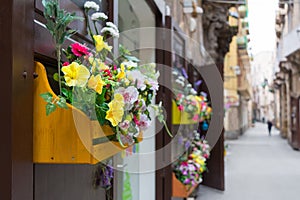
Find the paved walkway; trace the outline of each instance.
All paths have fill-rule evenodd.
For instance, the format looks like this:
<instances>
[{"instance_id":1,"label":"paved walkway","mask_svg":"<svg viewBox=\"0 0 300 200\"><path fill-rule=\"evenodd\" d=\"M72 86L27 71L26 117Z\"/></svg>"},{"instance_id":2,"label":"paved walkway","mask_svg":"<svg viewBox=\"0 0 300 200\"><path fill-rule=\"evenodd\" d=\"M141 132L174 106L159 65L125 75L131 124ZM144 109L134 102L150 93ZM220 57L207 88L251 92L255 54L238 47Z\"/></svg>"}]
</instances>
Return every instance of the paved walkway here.
<instances>
[{"instance_id":1,"label":"paved walkway","mask_svg":"<svg viewBox=\"0 0 300 200\"><path fill-rule=\"evenodd\" d=\"M295 200L300 199L300 152L294 150L287 144L287 140L281 138L278 131L273 129L272 136L268 136L266 124L256 123L255 127L250 129L242 136L237 140L225 142L229 145L227 152L228 152L225 160L225 166L226 192L221 192L204 186L200 186L199 193L197 200L285 200Z\"/></svg>"}]
</instances>

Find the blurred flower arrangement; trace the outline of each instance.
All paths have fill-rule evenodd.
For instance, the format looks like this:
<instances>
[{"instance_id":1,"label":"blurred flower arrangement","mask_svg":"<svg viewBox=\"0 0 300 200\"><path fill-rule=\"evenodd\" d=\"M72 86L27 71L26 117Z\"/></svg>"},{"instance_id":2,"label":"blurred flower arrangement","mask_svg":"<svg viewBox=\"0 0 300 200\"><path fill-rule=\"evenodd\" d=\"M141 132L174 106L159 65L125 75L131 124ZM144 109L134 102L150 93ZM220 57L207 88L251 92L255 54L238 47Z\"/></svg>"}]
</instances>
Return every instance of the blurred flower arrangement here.
<instances>
[{"instance_id":1,"label":"blurred flower arrangement","mask_svg":"<svg viewBox=\"0 0 300 200\"><path fill-rule=\"evenodd\" d=\"M189 84L185 77L181 75L178 71L174 70L173 69L172 76L172 82L174 94L174 99L179 111L183 111L189 113L191 119L194 121L202 122L206 120L210 120L212 112L212 110L210 106L205 93L203 93L199 96L198 97L197 93L190 83Z\"/></svg>"},{"instance_id":2,"label":"blurred flower arrangement","mask_svg":"<svg viewBox=\"0 0 300 200\"><path fill-rule=\"evenodd\" d=\"M202 175L207 169L206 164L206 160L209 158L210 154L210 147L205 140L200 139L200 135L199 133L195 131L195 138L191 145L187 151L186 154L182 155L178 160L178 161L173 164L173 171L175 175L178 180L189 188L193 187L202 182Z\"/></svg>"},{"instance_id":3,"label":"blurred flower arrangement","mask_svg":"<svg viewBox=\"0 0 300 200\"><path fill-rule=\"evenodd\" d=\"M150 107L154 108L159 121L165 124L164 118L161 107L161 104L157 105L152 102L159 87L157 80L159 76L154 63L139 66L139 61L136 57L132 56L126 48L120 45L118 58L114 58L112 52L112 48L107 41L108 36L119 37L119 29L111 22L106 22L104 27L98 31L97 22L104 24L108 17L103 13L99 11L100 6L92 1L86 1L84 5L84 10L87 17L88 32L93 42L94 46L90 48L83 44L77 43L71 44L68 48L63 50L68 61L63 63L61 68L60 56L61 46L66 38L75 32L66 29L67 25L72 21L79 18L60 9L58 1L54 0L47 1L43 0L43 4L45 8L44 14L47 21L47 27L55 40L57 48L58 74L53 77L59 82L60 93L57 100L49 93L40 94L47 103L46 108L46 114L48 115L54 111L58 107L67 108L66 102L83 111L92 120L98 120L101 125L109 125L115 134L109 139L119 141L122 146L127 146L135 143L140 132L145 130L151 125L150 111ZM62 25L66 28L62 30L56 27L61 27ZM57 40L58 34L62 39ZM167 130L170 135L172 134Z\"/></svg>"}]
</instances>

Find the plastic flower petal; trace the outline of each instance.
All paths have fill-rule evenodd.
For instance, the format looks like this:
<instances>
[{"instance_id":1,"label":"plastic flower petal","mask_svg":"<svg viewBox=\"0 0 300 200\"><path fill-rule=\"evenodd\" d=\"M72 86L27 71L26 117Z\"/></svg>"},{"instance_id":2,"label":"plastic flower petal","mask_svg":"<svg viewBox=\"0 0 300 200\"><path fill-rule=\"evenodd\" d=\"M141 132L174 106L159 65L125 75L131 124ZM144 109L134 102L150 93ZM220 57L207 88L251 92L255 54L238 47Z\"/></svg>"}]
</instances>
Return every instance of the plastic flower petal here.
<instances>
[{"instance_id":1,"label":"plastic flower petal","mask_svg":"<svg viewBox=\"0 0 300 200\"><path fill-rule=\"evenodd\" d=\"M90 73L88 69L83 65L80 65L76 62L72 62L71 64L67 66L63 66L62 69L61 69L64 74L64 78L67 86L75 86L82 87L87 83L89 76L90 78Z\"/></svg>"},{"instance_id":2,"label":"plastic flower petal","mask_svg":"<svg viewBox=\"0 0 300 200\"><path fill-rule=\"evenodd\" d=\"M99 74L95 76L93 75L91 76L88 82L88 87L94 90L99 94L103 93L102 92L103 87L105 84L106 83L102 80L100 75Z\"/></svg>"},{"instance_id":3,"label":"plastic flower petal","mask_svg":"<svg viewBox=\"0 0 300 200\"><path fill-rule=\"evenodd\" d=\"M124 113L124 108L123 110L124 104L124 99L122 95L117 93L117 94L114 95L114 99L108 104L109 108L109 109L106 113L106 119L109 120L114 127L118 125L122 120Z\"/></svg>"},{"instance_id":4,"label":"plastic flower petal","mask_svg":"<svg viewBox=\"0 0 300 200\"><path fill-rule=\"evenodd\" d=\"M104 49L109 50L107 51L111 51L112 47L110 46L105 42L104 43L103 36L99 35L94 35L93 37L95 41L96 51L99 52L103 50Z\"/></svg>"}]
</instances>

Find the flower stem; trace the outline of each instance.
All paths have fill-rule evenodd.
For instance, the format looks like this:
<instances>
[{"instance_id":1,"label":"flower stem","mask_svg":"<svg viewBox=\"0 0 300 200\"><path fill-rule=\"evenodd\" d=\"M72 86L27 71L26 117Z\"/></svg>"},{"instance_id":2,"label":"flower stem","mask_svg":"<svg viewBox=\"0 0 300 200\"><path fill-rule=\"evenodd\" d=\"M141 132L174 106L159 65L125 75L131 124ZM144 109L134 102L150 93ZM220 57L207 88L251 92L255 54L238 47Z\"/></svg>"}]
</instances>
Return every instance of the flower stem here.
<instances>
[{"instance_id":1,"label":"flower stem","mask_svg":"<svg viewBox=\"0 0 300 200\"><path fill-rule=\"evenodd\" d=\"M173 137L173 136L170 131L167 125L165 120L163 120L163 123L168 134L172 139Z\"/></svg>"},{"instance_id":2,"label":"flower stem","mask_svg":"<svg viewBox=\"0 0 300 200\"><path fill-rule=\"evenodd\" d=\"M93 42L94 44L95 42L93 36L93 35L89 21L88 12L89 11L85 10L84 14L86 21L87 26L88 28L88 32Z\"/></svg>"},{"instance_id":3,"label":"flower stem","mask_svg":"<svg viewBox=\"0 0 300 200\"><path fill-rule=\"evenodd\" d=\"M60 74L61 70L61 45L59 44L56 45L57 59L57 63L58 75L59 79L58 77L59 87L59 92L60 96L62 95L61 90L62 92L61 79L61 72Z\"/></svg>"},{"instance_id":4,"label":"flower stem","mask_svg":"<svg viewBox=\"0 0 300 200\"><path fill-rule=\"evenodd\" d=\"M98 30L96 26L96 22L94 20L93 22L94 28L96 32L97 35L99 35L99 34Z\"/></svg>"}]
</instances>

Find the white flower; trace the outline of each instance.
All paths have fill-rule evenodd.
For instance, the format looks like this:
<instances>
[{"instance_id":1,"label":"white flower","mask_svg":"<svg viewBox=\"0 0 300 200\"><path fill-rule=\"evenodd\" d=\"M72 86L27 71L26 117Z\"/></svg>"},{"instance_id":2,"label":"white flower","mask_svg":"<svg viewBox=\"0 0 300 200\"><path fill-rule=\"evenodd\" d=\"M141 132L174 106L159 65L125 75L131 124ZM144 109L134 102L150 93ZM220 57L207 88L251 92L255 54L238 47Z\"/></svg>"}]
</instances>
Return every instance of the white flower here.
<instances>
[{"instance_id":1,"label":"white flower","mask_svg":"<svg viewBox=\"0 0 300 200\"><path fill-rule=\"evenodd\" d=\"M91 16L91 19L94 21L96 21L100 19L102 20L103 18L104 20L108 19L108 17L105 13L101 12L95 12L97 13L93 13Z\"/></svg>"},{"instance_id":2,"label":"white flower","mask_svg":"<svg viewBox=\"0 0 300 200\"><path fill-rule=\"evenodd\" d=\"M87 9L93 9L97 11L99 11L99 7L100 9L99 5L92 1L86 1L84 5L84 8Z\"/></svg>"},{"instance_id":3,"label":"white flower","mask_svg":"<svg viewBox=\"0 0 300 200\"><path fill-rule=\"evenodd\" d=\"M150 90L157 91L159 89L159 85L157 81L155 80L150 79L146 81L146 82L150 87L151 85Z\"/></svg>"},{"instance_id":4,"label":"white flower","mask_svg":"<svg viewBox=\"0 0 300 200\"><path fill-rule=\"evenodd\" d=\"M129 86L128 88L121 87L116 90L115 93L119 93L123 96L125 104L125 108L126 110L130 110L133 106L133 105L138 99L139 93L137 89L133 86Z\"/></svg>"},{"instance_id":5,"label":"white flower","mask_svg":"<svg viewBox=\"0 0 300 200\"><path fill-rule=\"evenodd\" d=\"M136 68L137 67L137 63L136 63L132 61L127 61L122 63L128 68Z\"/></svg>"},{"instance_id":6,"label":"white flower","mask_svg":"<svg viewBox=\"0 0 300 200\"><path fill-rule=\"evenodd\" d=\"M184 87L184 82L180 81L182 80L176 79L175 82Z\"/></svg>"},{"instance_id":7,"label":"white flower","mask_svg":"<svg viewBox=\"0 0 300 200\"><path fill-rule=\"evenodd\" d=\"M119 37L119 33L114 29L110 27L105 27L101 29L101 33L110 32L108 33L114 37L118 37L117 38Z\"/></svg>"},{"instance_id":8,"label":"white flower","mask_svg":"<svg viewBox=\"0 0 300 200\"><path fill-rule=\"evenodd\" d=\"M178 72L176 71L172 71L173 76L174 75L178 75Z\"/></svg>"},{"instance_id":9,"label":"white flower","mask_svg":"<svg viewBox=\"0 0 300 200\"><path fill-rule=\"evenodd\" d=\"M196 90L192 88L190 91L191 94L196 95L198 93L195 91Z\"/></svg>"},{"instance_id":10,"label":"white flower","mask_svg":"<svg viewBox=\"0 0 300 200\"><path fill-rule=\"evenodd\" d=\"M188 85L187 83L187 87L190 88L193 86L189 83Z\"/></svg>"},{"instance_id":11,"label":"white flower","mask_svg":"<svg viewBox=\"0 0 300 200\"><path fill-rule=\"evenodd\" d=\"M106 22L106 25L109 27L113 28L115 31L119 33L118 27L113 23L111 22Z\"/></svg>"},{"instance_id":12,"label":"white flower","mask_svg":"<svg viewBox=\"0 0 300 200\"><path fill-rule=\"evenodd\" d=\"M146 88L145 81L146 79L144 75L138 70L132 70L134 71L129 71L126 73L127 77L130 81L134 83L136 82L137 84L137 88L141 90L142 91L144 91Z\"/></svg>"},{"instance_id":13,"label":"white flower","mask_svg":"<svg viewBox=\"0 0 300 200\"><path fill-rule=\"evenodd\" d=\"M179 76L178 79L182 81L185 81L185 78L183 76Z\"/></svg>"}]
</instances>

